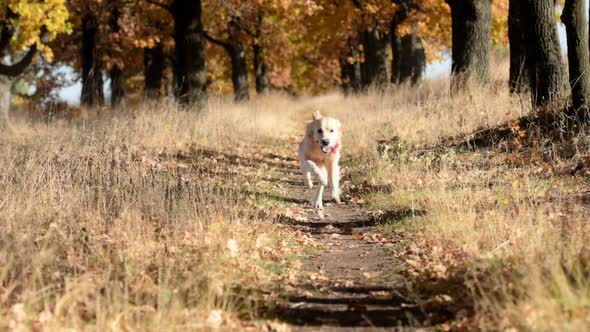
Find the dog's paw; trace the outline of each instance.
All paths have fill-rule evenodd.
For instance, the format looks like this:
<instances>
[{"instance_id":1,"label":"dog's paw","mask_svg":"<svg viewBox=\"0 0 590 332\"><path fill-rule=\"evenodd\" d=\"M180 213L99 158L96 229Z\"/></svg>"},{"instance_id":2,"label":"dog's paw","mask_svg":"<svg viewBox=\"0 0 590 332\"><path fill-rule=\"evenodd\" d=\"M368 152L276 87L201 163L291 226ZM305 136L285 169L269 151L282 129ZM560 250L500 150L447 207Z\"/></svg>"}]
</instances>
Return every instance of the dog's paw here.
<instances>
[{"instance_id":1,"label":"dog's paw","mask_svg":"<svg viewBox=\"0 0 590 332\"><path fill-rule=\"evenodd\" d=\"M324 209L323 208L323 202L321 198L317 199L316 198L312 198L310 201L310 205L311 205L313 209L320 210Z\"/></svg>"},{"instance_id":2,"label":"dog's paw","mask_svg":"<svg viewBox=\"0 0 590 332\"><path fill-rule=\"evenodd\" d=\"M331 197L337 204L341 204L340 194L339 190L335 189L332 189L331 192Z\"/></svg>"},{"instance_id":3,"label":"dog's paw","mask_svg":"<svg viewBox=\"0 0 590 332\"><path fill-rule=\"evenodd\" d=\"M334 196L330 197L333 199L336 204L341 204L341 200L339 195Z\"/></svg>"}]
</instances>

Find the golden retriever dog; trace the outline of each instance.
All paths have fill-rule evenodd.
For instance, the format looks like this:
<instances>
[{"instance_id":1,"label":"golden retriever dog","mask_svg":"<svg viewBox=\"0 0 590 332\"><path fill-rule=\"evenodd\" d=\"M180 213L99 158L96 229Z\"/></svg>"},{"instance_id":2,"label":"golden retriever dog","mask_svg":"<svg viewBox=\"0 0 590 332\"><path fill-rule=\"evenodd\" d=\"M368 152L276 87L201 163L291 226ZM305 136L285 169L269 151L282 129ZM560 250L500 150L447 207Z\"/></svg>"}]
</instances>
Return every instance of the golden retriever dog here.
<instances>
[{"instance_id":1,"label":"golden retriever dog","mask_svg":"<svg viewBox=\"0 0 590 332\"><path fill-rule=\"evenodd\" d=\"M324 187L329 185L331 189L331 197L336 203L340 203L340 194L339 190L340 174L339 163L341 147L341 123L336 119L328 117L324 117L317 111L313 113L313 120L306 125L305 136L299 147L299 158L301 169L303 173L305 185L309 190L313 189L312 177L316 178L318 182L318 188L314 196L310 199L310 203L314 209L323 209L323 204L322 199Z\"/></svg>"}]
</instances>

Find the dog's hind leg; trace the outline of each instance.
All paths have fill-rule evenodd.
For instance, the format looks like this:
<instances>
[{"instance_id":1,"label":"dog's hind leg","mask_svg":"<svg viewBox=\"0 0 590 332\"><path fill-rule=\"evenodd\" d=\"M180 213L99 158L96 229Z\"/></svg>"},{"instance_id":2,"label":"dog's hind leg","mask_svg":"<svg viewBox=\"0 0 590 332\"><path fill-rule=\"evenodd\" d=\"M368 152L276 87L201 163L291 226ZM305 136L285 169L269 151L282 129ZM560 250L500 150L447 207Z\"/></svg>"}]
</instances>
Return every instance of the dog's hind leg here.
<instances>
[{"instance_id":1,"label":"dog's hind leg","mask_svg":"<svg viewBox=\"0 0 590 332\"><path fill-rule=\"evenodd\" d=\"M335 202L339 204L341 203L340 196L340 170L337 159L331 163L328 167L328 175L329 183L331 191L331 197Z\"/></svg>"}]
</instances>

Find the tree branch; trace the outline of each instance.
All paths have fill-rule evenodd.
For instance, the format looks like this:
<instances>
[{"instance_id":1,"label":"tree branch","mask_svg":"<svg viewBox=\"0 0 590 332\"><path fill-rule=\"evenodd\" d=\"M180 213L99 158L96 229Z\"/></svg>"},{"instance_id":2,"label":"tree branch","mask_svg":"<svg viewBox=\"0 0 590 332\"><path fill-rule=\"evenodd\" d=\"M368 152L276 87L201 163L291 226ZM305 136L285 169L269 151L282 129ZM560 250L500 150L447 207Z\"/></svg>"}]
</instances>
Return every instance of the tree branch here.
<instances>
[{"instance_id":1,"label":"tree branch","mask_svg":"<svg viewBox=\"0 0 590 332\"><path fill-rule=\"evenodd\" d=\"M227 50L229 52L231 52L232 48L233 48L229 43L221 41L222 40L216 39L211 36L205 31L203 32L206 39L216 45L221 46Z\"/></svg>"},{"instance_id":2,"label":"tree branch","mask_svg":"<svg viewBox=\"0 0 590 332\"><path fill-rule=\"evenodd\" d=\"M33 57L37 51L36 44L33 44L30 48L26 55L18 62L12 65L5 65L0 63L0 75L10 76L12 77L17 76L23 73L27 67L31 64Z\"/></svg>"},{"instance_id":3,"label":"tree branch","mask_svg":"<svg viewBox=\"0 0 590 332\"><path fill-rule=\"evenodd\" d=\"M421 9L419 5L415 1L411 0L391 0L394 4L400 7L400 9L394 15L391 21L391 28L395 28L409 17L411 11L413 10L420 11Z\"/></svg>"},{"instance_id":4,"label":"tree branch","mask_svg":"<svg viewBox=\"0 0 590 332\"><path fill-rule=\"evenodd\" d=\"M171 11L172 9L170 5L167 5L163 3L159 2L155 0L142 0L148 3L156 6L160 8L164 9L168 11Z\"/></svg>"},{"instance_id":5,"label":"tree branch","mask_svg":"<svg viewBox=\"0 0 590 332\"><path fill-rule=\"evenodd\" d=\"M8 23L8 19L16 17L16 15L7 5L4 9L6 10L7 14L4 22L0 23L0 57L4 55L9 45L11 39L15 32L14 27Z\"/></svg>"},{"instance_id":6,"label":"tree branch","mask_svg":"<svg viewBox=\"0 0 590 332\"><path fill-rule=\"evenodd\" d=\"M263 15L259 10L257 17L257 22L255 36L253 37L257 38L260 38L262 35Z\"/></svg>"},{"instance_id":7,"label":"tree branch","mask_svg":"<svg viewBox=\"0 0 590 332\"><path fill-rule=\"evenodd\" d=\"M235 18L231 18L233 19L229 23L234 25L251 37L253 38L257 38L256 34L251 31L242 24L239 19Z\"/></svg>"},{"instance_id":8,"label":"tree branch","mask_svg":"<svg viewBox=\"0 0 590 332\"><path fill-rule=\"evenodd\" d=\"M14 33L14 30L9 25L5 23L0 25L0 56L3 56L6 49L7 48Z\"/></svg>"},{"instance_id":9,"label":"tree branch","mask_svg":"<svg viewBox=\"0 0 590 332\"><path fill-rule=\"evenodd\" d=\"M357 8L362 10L363 8L363 6L361 2L359 1L361 0L352 0L353 3Z\"/></svg>"}]
</instances>

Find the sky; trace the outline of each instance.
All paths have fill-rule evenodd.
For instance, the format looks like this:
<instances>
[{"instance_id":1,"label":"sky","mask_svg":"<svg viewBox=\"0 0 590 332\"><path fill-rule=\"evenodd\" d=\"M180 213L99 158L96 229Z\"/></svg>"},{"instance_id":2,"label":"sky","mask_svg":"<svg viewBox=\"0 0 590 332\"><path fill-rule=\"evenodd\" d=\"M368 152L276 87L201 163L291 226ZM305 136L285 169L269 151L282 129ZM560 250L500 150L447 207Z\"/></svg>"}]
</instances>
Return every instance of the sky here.
<instances>
[{"instance_id":1,"label":"sky","mask_svg":"<svg viewBox=\"0 0 590 332\"><path fill-rule=\"evenodd\" d=\"M446 77L450 76L451 68L451 64L450 53L444 56L442 60L427 65L425 75L426 79L433 79ZM79 102L81 90L81 84L79 81L71 85L63 88L59 93L60 99L61 99L71 104L78 104ZM558 23L558 30L561 47L564 53L567 51L566 42L566 36L564 24ZM108 100L110 97L110 90L108 87L109 81L107 80L104 88L105 96ZM65 71L71 70L71 68L64 68ZM588 0L587 1L586 5L588 8Z\"/></svg>"}]
</instances>

